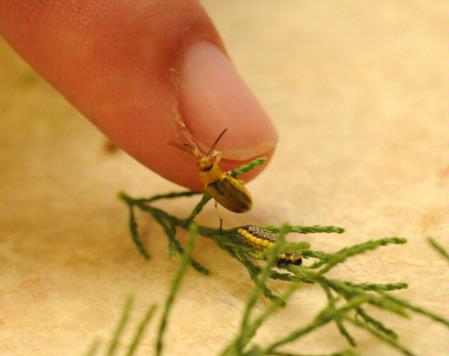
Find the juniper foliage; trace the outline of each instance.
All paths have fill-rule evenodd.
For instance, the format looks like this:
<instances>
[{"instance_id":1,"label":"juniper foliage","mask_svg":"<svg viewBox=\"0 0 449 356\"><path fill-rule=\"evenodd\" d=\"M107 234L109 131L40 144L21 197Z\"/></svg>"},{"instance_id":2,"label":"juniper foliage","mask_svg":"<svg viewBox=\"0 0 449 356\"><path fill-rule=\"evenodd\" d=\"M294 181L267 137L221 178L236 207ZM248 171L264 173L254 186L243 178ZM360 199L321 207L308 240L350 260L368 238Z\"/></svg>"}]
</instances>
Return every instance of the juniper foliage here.
<instances>
[{"instance_id":1,"label":"juniper foliage","mask_svg":"<svg viewBox=\"0 0 449 356\"><path fill-rule=\"evenodd\" d=\"M395 314L406 319L413 313L419 314L449 328L449 320L417 305L393 295L394 291L407 288L407 283L401 282L390 283L356 282L328 277L329 272L339 264L347 263L351 258L388 245L400 245L407 242L404 238L395 236L377 239L346 247L333 253L312 249L307 241L292 243L285 242L285 236L291 233L305 234L318 233L332 233L341 234L345 231L342 227L317 225L309 226L285 224L281 226L263 226L266 231L277 234L277 241L273 246L262 253L255 251L241 239L237 231L238 227L224 230L195 224L195 219L211 199L210 195L188 191L156 195L148 198L134 198L124 193L119 194L120 199L128 205L130 234L140 254L146 259L151 258L140 236L135 214L136 208L148 214L158 222L168 238L169 250L182 256L179 271L175 274L160 321L155 349L157 356L163 352L164 336L171 309L179 291L179 287L189 264L200 273L209 274L209 270L191 256L196 235L213 240L218 246L226 251L244 267L254 282L254 286L243 309L240 326L235 335L220 354L224 356L303 355L314 355L285 351L285 347L332 322L348 344L348 349L328 354L335 356L357 355L357 340L350 332L348 326L366 331L382 342L403 354L410 356L415 354L400 342L400 337L396 331L371 315L373 308ZM281 308L286 306L292 295L298 292L304 284L314 284L322 290L327 300L326 305L307 323L299 325L268 345L260 345L253 342L254 337L270 316ZM165 199L196 196L202 194L201 198L190 214L184 218L180 218L154 206L153 203ZM151 305L141 322L125 355L133 355L143 337L144 331L157 306ZM111 355L115 353L132 305L129 299L109 345L107 354ZM300 266L275 264L281 253L300 252L306 263ZM264 163L265 159L261 158L230 172L235 177L247 172ZM277 296L270 288L270 280L279 280L285 283L284 292ZM256 313L255 307L262 294L272 300L262 312ZM179 230L189 231L190 237L187 247L183 246L176 236ZM431 238L428 243L442 256L449 261L449 254ZM87 354L94 355L98 352L98 340L92 344Z\"/></svg>"}]
</instances>

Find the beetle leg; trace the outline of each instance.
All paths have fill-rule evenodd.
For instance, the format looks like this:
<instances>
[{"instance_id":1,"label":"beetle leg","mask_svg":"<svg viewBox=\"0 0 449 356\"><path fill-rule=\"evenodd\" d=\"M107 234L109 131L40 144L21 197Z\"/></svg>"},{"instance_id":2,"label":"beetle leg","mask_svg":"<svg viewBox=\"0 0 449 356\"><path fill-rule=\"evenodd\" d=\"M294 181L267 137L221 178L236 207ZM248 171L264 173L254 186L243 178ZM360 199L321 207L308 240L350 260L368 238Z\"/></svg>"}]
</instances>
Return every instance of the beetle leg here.
<instances>
[{"instance_id":1,"label":"beetle leg","mask_svg":"<svg viewBox=\"0 0 449 356\"><path fill-rule=\"evenodd\" d=\"M219 233L221 234L223 230L223 220L221 216L218 208L218 204L217 201L214 201L215 209L216 209L219 220Z\"/></svg>"}]
</instances>

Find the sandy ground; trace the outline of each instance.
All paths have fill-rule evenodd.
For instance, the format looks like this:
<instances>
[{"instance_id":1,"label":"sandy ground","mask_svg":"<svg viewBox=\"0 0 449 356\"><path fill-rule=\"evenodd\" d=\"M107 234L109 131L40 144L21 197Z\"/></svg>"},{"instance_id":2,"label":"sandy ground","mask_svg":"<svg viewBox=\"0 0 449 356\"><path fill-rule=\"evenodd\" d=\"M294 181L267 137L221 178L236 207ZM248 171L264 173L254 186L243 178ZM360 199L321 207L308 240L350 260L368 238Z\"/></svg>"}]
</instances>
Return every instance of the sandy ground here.
<instances>
[{"instance_id":1,"label":"sandy ground","mask_svg":"<svg viewBox=\"0 0 449 356\"><path fill-rule=\"evenodd\" d=\"M445 1L295 1L231 1L209 0L204 3L221 32L236 65L265 106L280 133L280 145L268 170L249 186L255 197L255 208L244 217L224 213L226 226L250 222L261 223L335 224L348 228L343 236L307 236L314 246L330 251L371 238L398 235L409 238L407 246L389 247L356 259L334 271L333 276L359 281L410 282L410 289L397 294L449 317L449 268L428 246L425 239L429 234L448 246L448 209L449 167L447 95L449 73L448 58L448 7ZM179 189L143 167L124 153L108 154L103 150L104 137L54 90L33 72L4 42L0 42L0 355L80 355L95 336L108 337L117 320L126 295L135 294L137 302L134 320L151 301L162 302L177 263L167 257L167 241L151 219L142 221L145 241L154 258L147 264L136 251L127 232L127 210L115 197L122 188L135 195L147 195ZM168 355L214 355L230 339L239 323L242 307L251 284L244 270L211 242L200 240L194 255L213 271L209 278L192 271L187 277L169 327ZM400 334L404 343L421 355L448 355L449 331L423 318L414 317L410 322L382 315ZM275 316L255 338L262 345L311 318L324 301L319 290L308 287L300 290L287 309ZM332 325L298 343L292 351L326 353L347 347ZM394 355L393 351L364 333L357 333L363 355ZM187 214L194 201L182 200L161 205L177 214ZM216 216L212 205L201 218L204 223L216 224ZM140 352L147 355L153 342L150 335Z\"/></svg>"}]
</instances>

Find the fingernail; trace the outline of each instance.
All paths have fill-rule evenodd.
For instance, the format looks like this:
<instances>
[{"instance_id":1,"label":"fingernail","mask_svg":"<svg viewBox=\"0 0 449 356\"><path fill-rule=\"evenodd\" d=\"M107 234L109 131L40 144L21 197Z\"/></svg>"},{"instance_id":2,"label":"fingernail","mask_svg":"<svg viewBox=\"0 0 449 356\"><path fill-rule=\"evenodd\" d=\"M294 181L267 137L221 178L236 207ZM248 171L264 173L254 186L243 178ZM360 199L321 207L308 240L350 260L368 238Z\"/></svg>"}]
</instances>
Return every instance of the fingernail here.
<instances>
[{"instance_id":1,"label":"fingernail","mask_svg":"<svg viewBox=\"0 0 449 356\"><path fill-rule=\"evenodd\" d=\"M246 160L273 150L277 141L277 134L270 120L257 99L239 75L235 67L224 53L212 44L204 41L194 43L184 51L178 70L178 105L183 120L191 134L207 148L211 145L223 129L229 129L216 148L221 151L224 158L236 160Z\"/></svg>"}]
</instances>

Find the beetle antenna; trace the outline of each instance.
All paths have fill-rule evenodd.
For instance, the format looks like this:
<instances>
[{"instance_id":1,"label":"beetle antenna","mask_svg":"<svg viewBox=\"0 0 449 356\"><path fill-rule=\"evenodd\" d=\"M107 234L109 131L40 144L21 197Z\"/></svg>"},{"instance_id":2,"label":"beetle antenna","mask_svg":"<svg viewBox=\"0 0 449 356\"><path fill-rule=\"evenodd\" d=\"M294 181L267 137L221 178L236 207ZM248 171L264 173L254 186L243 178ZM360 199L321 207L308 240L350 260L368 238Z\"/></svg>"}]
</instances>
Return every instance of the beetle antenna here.
<instances>
[{"instance_id":1,"label":"beetle antenna","mask_svg":"<svg viewBox=\"0 0 449 356\"><path fill-rule=\"evenodd\" d=\"M225 128L219 135L215 141L210 148L206 155L208 156L212 153L216 146L228 129L229 128Z\"/></svg>"},{"instance_id":2,"label":"beetle antenna","mask_svg":"<svg viewBox=\"0 0 449 356\"><path fill-rule=\"evenodd\" d=\"M179 149L186 152L190 152L191 153L194 149L195 148L191 145L186 143L181 144L173 141L170 141L169 144L170 145Z\"/></svg>"}]
</instances>

